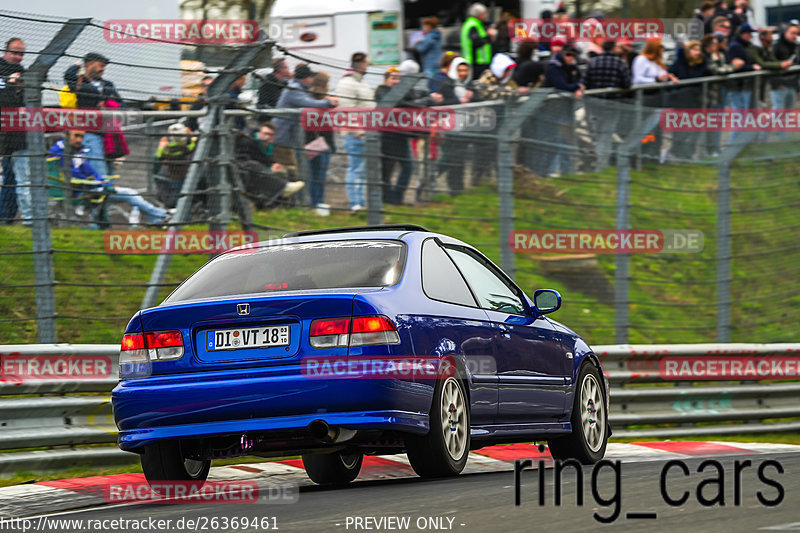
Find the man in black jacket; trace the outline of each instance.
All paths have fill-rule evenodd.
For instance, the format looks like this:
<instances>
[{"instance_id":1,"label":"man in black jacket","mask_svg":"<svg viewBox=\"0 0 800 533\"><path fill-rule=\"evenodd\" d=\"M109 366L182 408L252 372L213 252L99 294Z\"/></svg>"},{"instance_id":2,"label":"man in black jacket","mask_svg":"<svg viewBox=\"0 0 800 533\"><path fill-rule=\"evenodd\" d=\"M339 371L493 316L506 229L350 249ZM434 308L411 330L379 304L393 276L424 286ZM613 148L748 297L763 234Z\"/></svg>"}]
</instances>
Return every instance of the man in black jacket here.
<instances>
[{"instance_id":1,"label":"man in black jacket","mask_svg":"<svg viewBox=\"0 0 800 533\"><path fill-rule=\"evenodd\" d=\"M103 78L109 59L101 54L94 52L90 52L84 56L83 61L70 66L64 73L64 79L71 91L77 95L77 107L83 109L93 109L104 108L109 100L121 103L121 98L112 82ZM84 140L84 145L89 149L88 156L91 166L102 176L108 175L108 168L106 164L102 132L98 131L94 132L87 131Z\"/></svg>"},{"instance_id":2,"label":"man in black jacket","mask_svg":"<svg viewBox=\"0 0 800 533\"><path fill-rule=\"evenodd\" d=\"M24 225L30 225L32 216L29 174L29 164L27 154L26 132L0 132L0 156L2 156L3 186L0 196L0 223L10 224L16 213L18 204ZM22 39L14 37L6 41L6 50L0 60L0 108L24 106L23 87L23 77L24 68L21 64L25 51L25 45Z\"/></svg>"},{"instance_id":3,"label":"man in black jacket","mask_svg":"<svg viewBox=\"0 0 800 533\"><path fill-rule=\"evenodd\" d=\"M619 106L609 103L608 100L617 100L625 94L615 93L588 97L586 103L589 123L595 139L596 161L595 171L600 171L606 168L609 164L612 147L612 137L617 131L621 116ZM626 63L613 52L615 47L615 41L608 41L602 44L603 53L590 60L584 78L586 89L628 89L631 85L631 72Z\"/></svg>"},{"instance_id":4,"label":"man in black jacket","mask_svg":"<svg viewBox=\"0 0 800 533\"><path fill-rule=\"evenodd\" d=\"M557 148L548 147L542 149L535 172L555 178L560 177L560 171L571 172L571 165L569 148L574 142L573 138L574 120L574 100L581 97L585 87L582 82L580 72L577 66L578 49L571 43L567 43L564 48L549 60L545 78L544 87L552 87L562 92L572 93L572 97L566 97L548 101L540 115L541 121L536 122L540 125L538 138L557 144Z\"/></svg>"},{"instance_id":5,"label":"man in black jacket","mask_svg":"<svg viewBox=\"0 0 800 533\"><path fill-rule=\"evenodd\" d=\"M383 192L383 202L387 204L402 205L413 170L413 163L410 142L411 137L407 132L385 131L381 135L381 156ZM401 72L395 67L390 67L384 75L384 83L376 88L375 95L376 104L380 107L385 97L401 80ZM435 97L415 95L413 87L395 107L423 107L443 102L440 96ZM391 179L396 164L400 165L400 172L394 186L392 186Z\"/></svg>"},{"instance_id":6,"label":"man in black jacket","mask_svg":"<svg viewBox=\"0 0 800 533\"><path fill-rule=\"evenodd\" d=\"M796 97L799 88L798 83L798 73L770 77L770 93L773 109L791 109L795 107ZM784 30L779 39L773 46L773 52L776 59L780 61L791 61L792 66L798 64L798 46L796 42L800 29L797 24L790 23Z\"/></svg>"},{"instance_id":7,"label":"man in black jacket","mask_svg":"<svg viewBox=\"0 0 800 533\"><path fill-rule=\"evenodd\" d=\"M728 58L734 68L734 72L747 72L762 69L754 60L754 55L750 53L750 48L756 46L752 44L752 33L756 31L748 24L746 23L741 25L737 31L735 36L728 48ZM729 95L731 107L734 109L746 109L750 107L752 90L752 80L737 81L733 81Z\"/></svg>"},{"instance_id":8,"label":"man in black jacket","mask_svg":"<svg viewBox=\"0 0 800 533\"><path fill-rule=\"evenodd\" d=\"M272 72L267 75L258 92L258 96L257 107L268 107L272 108L276 107L279 98L282 90L288 85L288 81L292 76L284 58L275 58L272 63Z\"/></svg>"}]
</instances>

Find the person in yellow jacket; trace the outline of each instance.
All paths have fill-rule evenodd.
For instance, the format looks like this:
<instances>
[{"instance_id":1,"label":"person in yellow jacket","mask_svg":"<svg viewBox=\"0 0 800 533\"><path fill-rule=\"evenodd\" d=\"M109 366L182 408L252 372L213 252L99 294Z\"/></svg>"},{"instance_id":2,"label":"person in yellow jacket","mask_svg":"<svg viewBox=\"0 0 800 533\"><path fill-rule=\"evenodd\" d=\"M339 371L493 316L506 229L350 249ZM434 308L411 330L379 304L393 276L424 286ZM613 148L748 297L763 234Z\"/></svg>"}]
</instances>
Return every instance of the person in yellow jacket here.
<instances>
[{"instance_id":1,"label":"person in yellow jacket","mask_svg":"<svg viewBox=\"0 0 800 533\"><path fill-rule=\"evenodd\" d=\"M462 25L460 37L462 56L472 67L472 78L477 80L490 65L492 57L492 43L497 37L497 29L492 27L486 28L488 13L486 6L480 3L473 3L468 10L468 17Z\"/></svg>"}]
</instances>

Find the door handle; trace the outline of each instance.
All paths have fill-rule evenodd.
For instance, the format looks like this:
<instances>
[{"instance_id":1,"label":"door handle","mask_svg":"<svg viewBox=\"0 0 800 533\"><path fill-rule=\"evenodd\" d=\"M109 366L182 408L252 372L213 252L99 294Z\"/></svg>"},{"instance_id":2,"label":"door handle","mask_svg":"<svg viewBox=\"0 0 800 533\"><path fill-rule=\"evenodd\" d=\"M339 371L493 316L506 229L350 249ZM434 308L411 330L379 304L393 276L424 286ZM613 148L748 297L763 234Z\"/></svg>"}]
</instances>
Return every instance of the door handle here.
<instances>
[{"instance_id":1,"label":"door handle","mask_svg":"<svg viewBox=\"0 0 800 533\"><path fill-rule=\"evenodd\" d=\"M499 325L499 329L501 333L504 338L510 338L511 336L510 330L507 326L503 325Z\"/></svg>"}]
</instances>

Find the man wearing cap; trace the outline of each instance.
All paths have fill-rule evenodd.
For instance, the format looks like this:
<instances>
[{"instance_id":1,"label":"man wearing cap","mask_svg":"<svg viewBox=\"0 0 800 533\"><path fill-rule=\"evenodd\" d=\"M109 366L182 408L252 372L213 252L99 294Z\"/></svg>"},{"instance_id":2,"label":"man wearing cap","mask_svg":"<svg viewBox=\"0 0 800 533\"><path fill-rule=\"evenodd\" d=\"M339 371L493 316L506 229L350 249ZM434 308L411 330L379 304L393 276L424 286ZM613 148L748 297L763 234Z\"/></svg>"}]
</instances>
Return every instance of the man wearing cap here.
<instances>
[{"instance_id":1,"label":"man wearing cap","mask_svg":"<svg viewBox=\"0 0 800 533\"><path fill-rule=\"evenodd\" d=\"M473 3L468 10L468 17L462 25L460 36L462 57L472 65L472 78L477 80L484 71L488 69L492 58L492 42L496 40L497 32L496 28L486 27L488 14L486 6L480 3Z\"/></svg>"},{"instance_id":2,"label":"man wearing cap","mask_svg":"<svg viewBox=\"0 0 800 533\"><path fill-rule=\"evenodd\" d=\"M64 74L64 80L71 90L77 97L77 107L83 109L96 109L105 107L108 99L121 104L121 98L112 82L102 78L109 60L101 54L94 52L90 52L84 56L82 64L79 62L69 67ZM84 140L84 144L88 150L87 156L91 162L92 167L102 176L108 175L108 169L106 164L102 133L101 131L93 132L87 131Z\"/></svg>"},{"instance_id":3,"label":"man wearing cap","mask_svg":"<svg viewBox=\"0 0 800 533\"><path fill-rule=\"evenodd\" d=\"M259 89L258 94L257 107L276 107L282 91L288 84L288 82L291 78L291 73L286 63L285 58L275 58L272 62L272 72L267 75Z\"/></svg>"},{"instance_id":4,"label":"man wearing cap","mask_svg":"<svg viewBox=\"0 0 800 533\"><path fill-rule=\"evenodd\" d=\"M300 63L295 68L293 78L282 91L275 108L304 108L309 107L322 108L333 107L338 104L338 99L333 96L323 99L316 99L307 91L312 82L315 74L306 63ZM295 151L300 152L304 145L304 138L301 143L298 129L300 120L298 116L286 115L274 116L273 122L277 129L275 140L274 160L284 166L297 168L297 160Z\"/></svg>"},{"instance_id":5,"label":"man wearing cap","mask_svg":"<svg viewBox=\"0 0 800 533\"><path fill-rule=\"evenodd\" d=\"M0 131L0 155L2 155L3 187L0 197L0 223L10 224L16 213L18 204L24 225L30 225L32 216L27 148L26 132L4 132ZM21 38L12 37L6 43L6 50L0 60L0 108L24 106L22 75L25 69L21 64L25 51L25 45Z\"/></svg>"},{"instance_id":6,"label":"man wearing cap","mask_svg":"<svg viewBox=\"0 0 800 533\"><path fill-rule=\"evenodd\" d=\"M561 167L568 173L570 169L570 161L566 149L571 142L571 134L574 111L572 99L560 98L547 104L544 115L543 120L539 122L542 128L540 139L552 139L555 132L556 138L551 141L557 143L558 147L555 154L552 148L545 149L537 169L540 174L552 177L560 177L559 171ZM552 87L561 91L573 93L574 98L580 98L585 88L582 82L580 72L577 67L577 61L578 49L573 43L567 43L562 50L549 59L545 77L544 87Z\"/></svg>"},{"instance_id":7,"label":"man wearing cap","mask_svg":"<svg viewBox=\"0 0 800 533\"><path fill-rule=\"evenodd\" d=\"M348 156L348 166L345 178L345 186L351 211L355 213L363 209L365 202L365 192L366 174L364 154L365 142L365 131L346 131L344 135L345 150ZM366 54L358 52L351 55L351 67L346 70L338 84L335 91L341 102L341 107L348 108L370 108L375 107L372 91L369 86L363 79L368 63Z\"/></svg>"},{"instance_id":8,"label":"man wearing cap","mask_svg":"<svg viewBox=\"0 0 800 533\"><path fill-rule=\"evenodd\" d=\"M753 58L755 54L750 52L751 47L756 47L751 41L752 37L752 33L756 31L747 23L740 26L729 46L728 51L728 57L730 62L734 68L734 73L761 70L761 66L756 63ZM729 94L731 107L734 109L746 109L750 107L751 95L752 94L751 85L752 81L748 80L732 81L732 87Z\"/></svg>"}]
</instances>

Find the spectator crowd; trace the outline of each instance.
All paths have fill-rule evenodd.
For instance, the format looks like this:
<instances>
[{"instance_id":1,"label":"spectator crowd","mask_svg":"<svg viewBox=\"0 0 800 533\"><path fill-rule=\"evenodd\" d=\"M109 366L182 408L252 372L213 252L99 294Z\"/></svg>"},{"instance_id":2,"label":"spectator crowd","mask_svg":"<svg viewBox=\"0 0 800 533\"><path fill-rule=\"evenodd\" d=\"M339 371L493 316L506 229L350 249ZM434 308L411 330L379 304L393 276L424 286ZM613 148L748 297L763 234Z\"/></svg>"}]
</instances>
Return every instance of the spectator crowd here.
<instances>
[{"instance_id":1,"label":"spectator crowd","mask_svg":"<svg viewBox=\"0 0 800 533\"><path fill-rule=\"evenodd\" d=\"M631 130L624 110L633 101L631 87L661 83L669 85L644 89L640 102L647 108L747 109L753 107L794 108L799 87L797 74L785 72L798 62L798 21L783 23L774 35L772 28L756 28L748 0L736 0L733 5L705 0L695 13L706 33L701 39L677 43L669 55L663 41L655 37L638 47L633 41L594 39L589 42L568 42L560 36L544 42L512 42L512 16L506 12L495 25L488 22L489 10L481 2L470 5L458 35L458 47L449 49L436 16L421 19L422 30L409 40L408 59L384 72L382 83L374 90L364 79L370 63L367 54L356 50L334 88L329 87L331 74L303 61L290 68L286 57L275 57L257 92L257 124L240 115L234 118L236 167L246 193L258 209L295 197L321 214L327 212L326 187L332 155L340 151L348 158L343 182L349 209L356 213L366 206L365 131L344 131L339 145L333 132L303 131L297 116L269 110L313 108L366 108L380 106L405 75L421 78L396 101L395 107L447 106L519 98L538 88L551 88L559 97L550 100L522 124L517 162L542 176L556 177L576 170L577 123L582 122L592 139L592 167L599 172L613 163L614 145ZM111 176L128 149L120 132L75 130L52 142L50 157L81 183L73 194L102 196L104 200L128 203L145 214L150 224L167 224L187 175L198 136L205 132L203 119L190 118L170 126L157 148L160 206L149 203L136 190L114 186ZM427 150L452 195L465 190L465 166L471 158L473 185L488 174L497 145L491 138L463 140L457 136L387 131L380 134L381 178L384 204L404 204L420 150ZM112 80L105 79L105 69L111 60L94 50L64 71L60 105L82 109L114 109L124 104ZM0 196L0 222L10 223L18 213L24 225L32 223L29 158L24 132L0 132L3 184ZM662 161L717 155L722 148L720 134L677 133L667 141L656 125L641 138L643 155ZM0 107L23 106L22 84L25 43L19 36L7 39L0 63ZM767 78L737 78L705 86L679 83L683 80L763 70L773 73ZM225 91L229 108L237 108L247 76L238 77ZM201 93L191 108L202 109L208 105L207 90L215 78L204 76ZM542 12L542 19L565 19L570 16L564 9ZM613 92L585 93L597 89L620 89ZM603 17L598 13L592 17L600 25ZM425 199L418 187L416 201Z\"/></svg>"}]
</instances>

